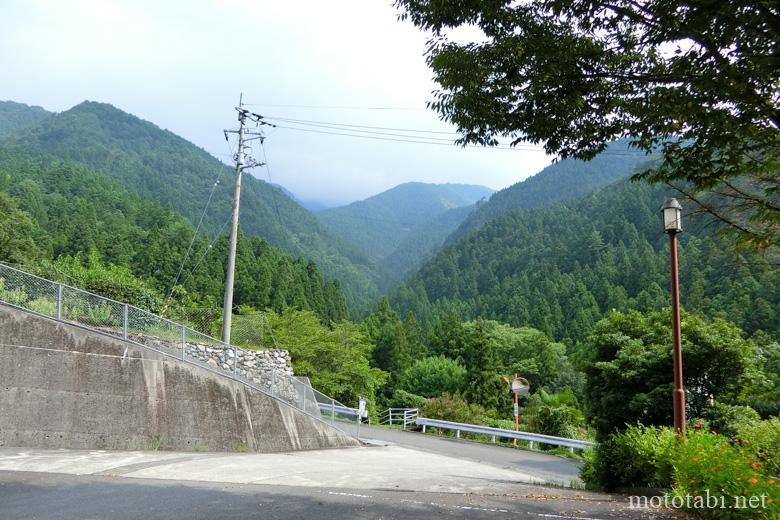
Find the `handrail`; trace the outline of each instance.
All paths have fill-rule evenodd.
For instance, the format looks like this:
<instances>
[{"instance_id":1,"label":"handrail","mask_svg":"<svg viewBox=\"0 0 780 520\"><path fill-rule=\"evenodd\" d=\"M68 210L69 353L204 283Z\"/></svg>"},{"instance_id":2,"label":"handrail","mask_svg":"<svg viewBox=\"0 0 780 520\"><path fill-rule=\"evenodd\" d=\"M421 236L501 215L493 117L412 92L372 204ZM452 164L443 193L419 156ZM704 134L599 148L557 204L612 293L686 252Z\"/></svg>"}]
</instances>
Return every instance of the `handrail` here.
<instances>
[{"instance_id":1,"label":"handrail","mask_svg":"<svg viewBox=\"0 0 780 520\"><path fill-rule=\"evenodd\" d=\"M355 408L351 408L344 405L338 405L332 404L325 402L319 402L318 404L321 411L326 412L330 411L344 415L348 415L357 417L359 414L359 410Z\"/></svg>"},{"instance_id":2,"label":"handrail","mask_svg":"<svg viewBox=\"0 0 780 520\"><path fill-rule=\"evenodd\" d=\"M414 424L414 420L417 416L419 412L417 408L388 408L379 414L379 420L380 424L386 424L393 425L395 418L397 424L402 424L404 430L409 425Z\"/></svg>"},{"instance_id":3,"label":"handrail","mask_svg":"<svg viewBox=\"0 0 780 520\"><path fill-rule=\"evenodd\" d=\"M516 439L528 441L531 443L537 442L541 444L547 444L567 447L573 449L587 449L595 447L595 443L587 441L552 436L535 433L510 430L470 424L453 422L435 419L426 418L417 416L415 422L418 426L422 426L424 433L427 427L434 427L443 429L456 430L458 438L461 431L492 436L494 439L498 437Z\"/></svg>"}]
</instances>

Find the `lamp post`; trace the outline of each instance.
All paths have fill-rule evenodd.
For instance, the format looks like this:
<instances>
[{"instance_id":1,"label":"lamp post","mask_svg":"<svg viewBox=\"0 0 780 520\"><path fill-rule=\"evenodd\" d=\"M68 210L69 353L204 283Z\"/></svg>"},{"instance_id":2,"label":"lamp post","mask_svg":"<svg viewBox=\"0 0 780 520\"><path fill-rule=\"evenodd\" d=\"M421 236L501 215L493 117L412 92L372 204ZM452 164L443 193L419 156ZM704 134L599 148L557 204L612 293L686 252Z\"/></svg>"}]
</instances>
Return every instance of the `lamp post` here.
<instances>
[{"instance_id":1,"label":"lamp post","mask_svg":"<svg viewBox=\"0 0 780 520\"><path fill-rule=\"evenodd\" d=\"M666 200L661 210L663 217L664 231L669 234L672 307L673 356L674 378L673 404L675 433L684 436L686 432L685 401L683 381L681 343L680 310L677 243L677 234L682 231L681 220L681 205L674 197Z\"/></svg>"}]
</instances>

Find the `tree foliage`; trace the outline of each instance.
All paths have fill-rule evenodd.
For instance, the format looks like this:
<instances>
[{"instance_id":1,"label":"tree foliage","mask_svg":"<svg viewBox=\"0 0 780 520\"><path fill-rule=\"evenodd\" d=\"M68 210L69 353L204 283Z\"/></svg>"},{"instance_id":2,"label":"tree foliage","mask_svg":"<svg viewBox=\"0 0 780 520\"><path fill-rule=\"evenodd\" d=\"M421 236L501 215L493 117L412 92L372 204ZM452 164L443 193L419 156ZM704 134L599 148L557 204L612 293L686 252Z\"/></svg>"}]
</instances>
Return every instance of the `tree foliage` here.
<instances>
[{"instance_id":1,"label":"tree foliage","mask_svg":"<svg viewBox=\"0 0 780 520\"><path fill-rule=\"evenodd\" d=\"M123 187L126 192L173 210L194 225L202 218L203 228L211 237L223 233L231 211L233 173L229 167L185 139L107 104L92 102L84 102L66 111L44 118L34 125L21 128L1 143L0 148L4 153L39 162L61 162L72 168L88 169L96 177L101 177ZM376 294L375 281L366 257L356 249L327 231L314 216L294 202L279 189L251 175L246 175L242 185L241 225L247 238L259 237L293 257L305 257L317 263L319 269L329 277L339 279L342 287L349 295L350 303L356 307L369 306ZM204 204L210 199L209 211L203 214ZM3 114L0 106L0 135ZM79 220L70 224L79 226Z\"/></svg>"},{"instance_id":2,"label":"tree foliage","mask_svg":"<svg viewBox=\"0 0 780 520\"><path fill-rule=\"evenodd\" d=\"M227 255L227 236L212 241L202 233L193 240L194 227L171 209L129 193L119 185L83 167L58 161L21 158L12 153L0 151L0 261L21 265L49 277L154 311L161 311L166 302L175 306L219 307L224 287L224 272ZM288 307L313 310L325 322L339 322L347 317L346 300L338 282L324 279L315 263L301 258L292 258L260 238L240 235L238 242L234 304L282 311ZM191 241L192 249L170 301L166 301Z\"/></svg>"},{"instance_id":3,"label":"tree foliage","mask_svg":"<svg viewBox=\"0 0 780 520\"><path fill-rule=\"evenodd\" d=\"M624 311L634 309L644 312L658 310L668 305L669 269L668 240L661 231L657 206L666 194L659 186L620 181L581 199L544 208L511 210L443 249L390 296L393 304L400 312L414 311L423 327L444 329L436 337L443 341L459 332L450 318L454 312L467 321L481 317L519 327L530 326L570 346L586 338L594 324L613 309ZM701 219L687 218L685 232L680 235L680 276L682 304L687 310L730 320L751 335L761 330L774 338L780 338L780 271L773 262L746 251L737 252L727 239L717 236ZM458 353L439 352L455 359Z\"/></svg>"},{"instance_id":4,"label":"tree foliage","mask_svg":"<svg viewBox=\"0 0 780 520\"><path fill-rule=\"evenodd\" d=\"M398 388L409 393L428 398L441 396L446 393L453 394L462 393L466 385L467 370L457 362L440 355L417 360L408 368L404 372L400 380Z\"/></svg>"},{"instance_id":5,"label":"tree foliage","mask_svg":"<svg viewBox=\"0 0 780 520\"><path fill-rule=\"evenodd\" d=\"M294 372L298 375L309 377L313 387L349 406L355 406L360 396L367 397L373 404L377 389L386 381L387 373L369 365L373 346L364 326L345 321L335 324L331 327L324 326L316 315L310 311L287 309L279 314L273 311L247 313L238 317L236 325L253 330L257 344L288 350L292 357Z\"/></svg>"},{"instance_id":6,"label":"tree foliage","mask_svg":"<svg viewBox=\"0 0 780 520\"><path fill-rule=\"evenodd\" d=\"M591 423L602 436L624 428L626 424L663 425L672 424L673 365L672 361L670 312L666 310L645 315L634 312L625 313L613 312L597 324L588 340L588 346L591 356L586 371L588 379L586 393ZM754 362L754 343L742 339L740 329L730 323L717 319L709 321L695 315L682 314L682 346L687 417L703 417L709 407L709 400L736 399L749 382Z\"/></svg>"},{"instance_id":7,"label":"tree foliage","mask_svg":"<svg viewBox=\"0 0 780 520\"><path fill-rule=\"evenodd\" d=\"M646 153L659 151L663 161L641 175L649 180L674 183L715 216L743 233L743 237L759 248L780 243L780 186L777 173L780 162L780 132L778 44L780 37L780 9L775 3L749 0L638 1L546 0L525 3L507 0L452 2L425 0L396 0L395 4L404 10L400 16L433 33L426 56L440 87L431 106L460 129L462 143L496 144L499 137L508 137L516 144L526 140L544 144L547 153L589 160L615 138L628 137L634 147ZM464 43L449 35L452 29L473 25L482 31L481 39Z\"/></svg>"}]
</instances>

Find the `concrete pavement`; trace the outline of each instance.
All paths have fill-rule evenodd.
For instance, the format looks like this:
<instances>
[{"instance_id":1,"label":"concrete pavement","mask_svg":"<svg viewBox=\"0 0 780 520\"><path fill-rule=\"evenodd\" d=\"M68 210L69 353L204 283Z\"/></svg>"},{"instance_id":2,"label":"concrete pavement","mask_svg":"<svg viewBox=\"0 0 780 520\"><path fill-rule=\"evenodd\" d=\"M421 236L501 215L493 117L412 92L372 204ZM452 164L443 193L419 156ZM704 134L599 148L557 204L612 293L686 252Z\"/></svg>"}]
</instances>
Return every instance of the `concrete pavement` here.
<instances>
[{"instance_id":1,"label":"concrete pavement","mask_svg":"<svg viewBox=\"0 0 780 520\"><path fill-rule=\"evenodd\" d=\"M0 517L4 520L29 519L142 519L314 518L328 520L348 518L539 518L567 520L644 519L678 518L674 512L631 509L625 497L538 486L542 480L512 469L396 446L386 446L292 452L287 454L167 452L118 452L98 450L49 450L0 447Z\"/></svg>"},{"instance_id":2,"label":"concrete pavement","mask_svg":"<svg viewBox=\"0 0 780 520\"><path fill-rule=\"evenodd\" d=\"M471 441L414 432L381 427L372 427L360 426L360 436L362 440L372 439L412 449L463 459L529 474L548 483L567 486L581 487L582 483L579 477L580 460L570 459L536 451L532 451L479 443Z\"/></svg>"},{"instance_id":3,"label":"concrete pavement","mask_svg":"<svg viewBox=\"0 0 780 520\"><path fill-rule=\"evenodd\" d=\"M4 520L80 520L84 519L137 520L162 520L181 519L194 520L261 519L265 520L310 518L320 520L365 519L393 519L414 520L422 518L467 519L602 520L622 519L671 520L684 518L671 511L631 510L623 497L603 495L523 485L505 493L435 493L394 490L339 489L260 484L240 484L123 478L95 475L70 475L0 471L0 517Z\"/></svg>"},{"instance_id":4,"label":"concrete pavement","mask_svg":"<svg viewBox=\"0 0 780 520\"><path fill-rule=\"evenodd\" d=\"M0 471L59 473L78 475L99 475L130 478L149 478L166 480L247 484L285 485L322 488L399 489L414 491L455 493L492 492L506 483L524 483L543 484L544 480L519 471L504 469L471 461L395 446L303 451L280 454L244 454L172 452L113 452L98 450L52 450L13 448L0 448Z\"/></svg>"}]
</instances>

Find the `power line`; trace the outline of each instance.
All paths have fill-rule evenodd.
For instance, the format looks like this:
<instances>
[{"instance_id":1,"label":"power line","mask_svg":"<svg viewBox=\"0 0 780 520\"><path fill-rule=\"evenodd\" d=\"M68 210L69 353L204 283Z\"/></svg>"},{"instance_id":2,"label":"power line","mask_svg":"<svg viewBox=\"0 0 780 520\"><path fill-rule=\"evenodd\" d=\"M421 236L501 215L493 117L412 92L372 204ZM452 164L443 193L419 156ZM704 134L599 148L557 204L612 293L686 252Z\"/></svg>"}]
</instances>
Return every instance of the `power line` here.
<instances>
[{"instance_id":1,"label":"power line","mask_svg":"<svg viewBox=\"0 0 780 520\"><path fill-rule=\"evenodd\" d=\"M449 143L408 139L401 139L368 135L351 133L333 132L308 128L291 127L280 125L275 125L279 128L314 133L340 136L353 137L376 140L391 142L402 142L433 145L446 146L450 147L455 146L454 142ZM496 149L501 147L492 147Z\"/></svg>"},{"instance_id":2,"label":"power line","mask_svg":"<svg viewBox=\"0 0 780 520\"><path fill-rule=\"evenodd\" d=\"M419 133L425 133L449 135L460 135L456 132L425 130L404 128L382 127L375 126L328 122L286 118L282 117L268 116L263 116L264 119L275 120L290 123L308 124L317 125L324 125L338 127L346 127L360 129L383 130Z\"/></svg>"},{"instance_id":3,"label":"power line","mask_svg":"<svg viewBox=\"0 0 780 520\"><path fill-rule=\"evenodd\" d=\"M184 286L190 280L200 264L207 254L211 251L213 246L216 242L222 235L222 233L230 222L232 218L231 214L225 221L220 229L213 239L208 245L204 252L198 260L190 271L188 276L182 283Z\"/></svg>"},{"instance_id":4,"label":"power line","mask_svg":"<svg viewBox=\"0 0 780 520\"><path fill-rule=\"evenodd\" d=\"M399 111L428 111L428 109L423 107L399 107L377 106L355 106L333 105L307 105L285 104L266 104L258 103L252 104L248 103L244 103L245 106L257 106L279 108L289 108L318 109L353 110L386 110L390 111L394 110Z\"/></svg>"},{"instance_id":5,"label":"power line","mask_svg":"<svg viewBox=\"0 0 780 520\"><path fill-rule=\"evenodd\" d=\"M362 135L375 135L392 137L405 138L435 142L442 142L450 144L454 144L454 139L450 138L434 137L421 136L378 131L347 128L325 124L311 123L306 124L290 122L288 124L298 125L303 127L320 128L328 130L333 130L347 132L351 132ZM291 128L289 127L281 127L284 128ZM281 125L274 125L278 127Z\"/></svg>"},{"instance_id":6,"label":"power line","mask_svg":"<svg viewBox=\"0 0 780 520\"><path fill-rule=\"evenodd\" d=\"M204 219L204 217L212 200L215 190L219 184L221 175L218 172L218 177L213 185L207 201L201 214L199 221L193 234L187 250L181 264L166 300L166 307L171 298L184 267L192 249L194 243Z\"/></svg>"},{"instance_id":7,"label":"power line","mask_svg":"<svg viewBox=\"0 0 780 520\"><path fill-rule=\"evenodd\" d=\"M545 148L534 145L524 144L513 145L507 144L501 144L493 146L483 145L460 145L447 139L419 136L412 136L401 134L391 134L350 129L332 128L340 131L326 131L327 127L323 125L310 124L299 126L289 126L274 124L273 127L278 128L312 133L377 140L391 142L401 142L442 146L491 149L521 151L546 152ZM626 156L647 155L641 150L634 151L630 150L621 151L605 150L596 155ZM308 129L304 126L314 127Z\"/></svg>"}]
</instances>

